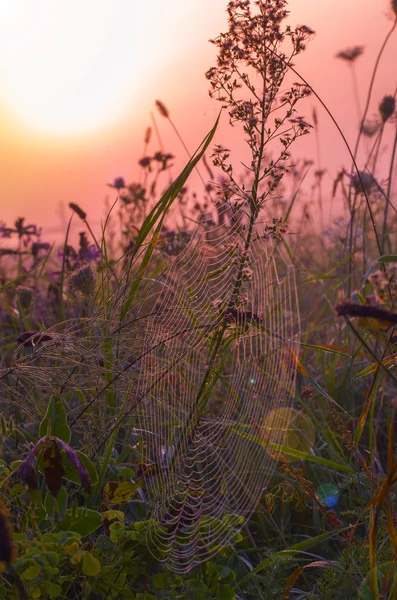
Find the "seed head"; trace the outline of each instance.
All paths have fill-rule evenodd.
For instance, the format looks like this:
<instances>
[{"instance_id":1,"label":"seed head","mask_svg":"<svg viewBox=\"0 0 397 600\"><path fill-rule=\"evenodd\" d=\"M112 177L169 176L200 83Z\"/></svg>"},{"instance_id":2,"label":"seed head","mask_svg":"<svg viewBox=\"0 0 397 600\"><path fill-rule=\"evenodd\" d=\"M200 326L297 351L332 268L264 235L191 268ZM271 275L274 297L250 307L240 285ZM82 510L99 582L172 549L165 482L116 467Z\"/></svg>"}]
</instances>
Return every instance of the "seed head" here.
<instances>
[{"instance_id":1,"label":"seed head","mask_svg":"<svg viewBox=\"0 0 397 600\"><path fill-rule=\"evenodd\" d=\"M379 112L381 116L383 123L384 123L393 115L395 108L395 98L390 95L386 95L382 100L379 106Z\"/></svg>"},{"instance_id":2,"label":"seed head","mask_svg":"<svg viewBox=\"0 0 397 600\"><path fill-rule=\"evenodd\" d=\"M93 269L90 264L85 264L73 272L69 277L69 283L71 287L75 289L81 293L85 296L90 296L93 294L95 287L95 274Z\"/></svg>"},{"instance_id":3,"label":"seed head","mask_svg":"<svg viewBox=\"0 0 397 600\"><path fill-rule=\"evenodd\" d=\"M69 203L69 208L75 212L81 219L81 220L85 221L87 216L86 214L77 204L73 203Z\"/></svg>"},{"instance_id":4,"label":"seed head","mask_svg":"<svg viewBox=\"0 0 397 600\"><path fill-rule=\"evenodd\" d=\"M397 0L392 0L391 5L392 9L396 16L397 18Z\"/></svg>"},{"instance_id":5,"label":"seed head","mask_svg":"<svg viewBox=\"0 0 397 600\"><path fill-rule=\"evenodd\" d=\"M162 101L158 100L156 100L155 103L157 108L162 116L166 118L169 118L169 111Z\"/></svg>"},{"instance_id":6,"label":"seed head","mask_svg":"<svg viewBox=\"0 0 397 600\"><path fill-rule=\"evenodd\" d=\"M380 122L376 121L372 121L368 120L361 124L361 128L362 134L368 137L371 137L375 135L379 130L381 125Z\"/></svg>"},{"instance_id":7,"label":"seed head","mask_svg":"<svg viewBox=\"0 0 397 600\"><path fill-rule=\"evenodd\" d=\"M148 145L150 143L152 131L151 127L149 127L146 129L144 141L145 145Z\"/></svg>"}]
</instances>

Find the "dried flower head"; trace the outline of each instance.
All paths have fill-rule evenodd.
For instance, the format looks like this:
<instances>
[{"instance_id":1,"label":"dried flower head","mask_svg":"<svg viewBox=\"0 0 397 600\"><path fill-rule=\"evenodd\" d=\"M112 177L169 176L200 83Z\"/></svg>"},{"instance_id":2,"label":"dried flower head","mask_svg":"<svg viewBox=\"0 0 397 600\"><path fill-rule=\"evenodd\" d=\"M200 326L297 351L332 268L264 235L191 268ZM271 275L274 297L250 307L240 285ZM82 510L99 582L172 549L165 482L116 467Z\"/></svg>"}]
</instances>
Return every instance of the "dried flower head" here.
<instances>
[{"instance_id":1,"label":"dried flower head","mask_svg":"<svg viewBox=\"0 0 397 600\"><path fill-rule=\"evenodd\" d=\"M363 122L361 126L361 131L363 135L369 137L373 137L379 130L381 126L380 122L378 121L372 121L368 120L364 122Z\"/></svg>"},{"instance_id":2,"label":"dried flower head","mask_svg":"<svg viewBox=\"0 0 397 600\"><path fill-rule=\"evenodd\" d=\"M396 16L397 18L397 0L392 0L391 3L391 5L392 9Z\"/></svg>"},{"instance_id":3,"label":"dried flower head","mask_svg":"<svg viewBox=\"0 0 397 600\"><path fill-rule=\"evenodd\" d=\"M69 208L75 212L80 218L81 220L85 221L87 216L86 214L77 204L73 203L69 203Z\"/></svg>"},{"instance_id":4,"label":"dried flower head","mask_svg":"<svg viewBox=\"0 0 397 600\"><path fill-rule=\"evenodd\" d=\"M351 47L339 52L336 56L336 57L346 61L350 63L353 63L357 58L363 54L364 50L364 46L353 46L355 47Z\"/></svg>"},{"instance_id":5,"label":"dried flower head","mask_svg":"<svg viewBox=\"0 0 397 600\"><path fill-rule=\"evenodd\" d=\"M395 108L395 98L390 95L386 95L382 100L379 105L379 112L381 116L383 123L384 123L393 115Z\"/></svg>"},{"instance_id":6,"label":"dried flower head","mask_svg":"<svg viewBox=\"0 0 397 600\"><path fill-rule=\"evenodd\" d=\"M70 286L78 291L85 296L90 296L93 294L95 287L95 274L93 269L90 264L85 264L73 272L69 277L69 282Z\"/></svg>"},{"instance_id":7,"label":"dried flower head","mask_svg":"<svg viewBox=\"0 0 397 600\"><path fill-rule=\"evenodd\" d=\"M168 109L162 101L158 100L156 100L155 103L158 110L163 117L168 118L169 118L169 111Z\"/></svg>"},{"instance_id":8,"label":"dried flower head","mask_svg":"<svg viewBox=\"0 0 397 600\"><path fill-rule=\"evenodd\" d=\"M352 187L354 188L357 193L363 192L365 190L367 194L371 192L374 188L379 188L379 185L374 176L370 173L359 171L358 173L354 173L350 178Z\"/></svg>"}]
</instances>

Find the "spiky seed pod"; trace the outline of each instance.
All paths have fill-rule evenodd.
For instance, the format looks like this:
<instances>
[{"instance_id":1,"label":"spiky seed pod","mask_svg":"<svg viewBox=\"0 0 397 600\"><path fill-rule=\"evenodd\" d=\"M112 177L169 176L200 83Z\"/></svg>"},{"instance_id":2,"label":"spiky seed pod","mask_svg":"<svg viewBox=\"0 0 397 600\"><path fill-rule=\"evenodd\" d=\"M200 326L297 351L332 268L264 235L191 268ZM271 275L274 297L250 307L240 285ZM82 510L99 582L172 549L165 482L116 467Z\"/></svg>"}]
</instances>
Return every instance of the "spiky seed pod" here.
<instances>
[{"instance_id":1,"label":"spiky seed pod","mask_svg":"<svg viewBox=\"0 0 397 600\"><path fill-rule=\"evenodd\" d=\"M95 274L93 269L90 264L85 264L73 272L69 277L69 283L71 287L78 291L85 296L90 296L93 294L95 287Z\"/></svg>"},{"instance_id":2,"label":"spiky seed pod","mask_svg":"<svg viewBox=\"0 0 397 600\"><path fill-rule=\"evenodd\" d=\"M69 205L70 209L74 211L83 221L85 221L87 216L86 214L77 204L73 203L69 203Z\"/></svg>"},{"instance_id":3,"label":"spiky seed pod","mask_svg":"<svg viewBox=\"0 0 397 600\"><path fill-rule=\"evenodd\" d=\"M384 96L384 97L379 105L379 110L382 120L384 123L393 115L395 108L395 98L390 95L386 95L388 96ZM396 6L397 4L397 0L396 1Z\"/></svg>"},{"instance_id":4,"label":"spiky seed pod","mask_svg":"<svg viewBox=\"0 0 397 600\"><path fill-rule=\"evenodd\" d=\"M25 311L29 310L34 300L34 290L27 286L19 285L16 289L16 299L18 306L22 308Z\"/></svg>"},{"instance_id":5,"label":"spiky seed pod","mask_svg":"<svg viewBox=\"0 0 397 600\"><path fill-rule=\"evenodd\" d=\"M155 104L159 111L162 116L166 118L169 118L169 111L162 101L158 100L156 100Z\"/></svg>"}]
</instances>

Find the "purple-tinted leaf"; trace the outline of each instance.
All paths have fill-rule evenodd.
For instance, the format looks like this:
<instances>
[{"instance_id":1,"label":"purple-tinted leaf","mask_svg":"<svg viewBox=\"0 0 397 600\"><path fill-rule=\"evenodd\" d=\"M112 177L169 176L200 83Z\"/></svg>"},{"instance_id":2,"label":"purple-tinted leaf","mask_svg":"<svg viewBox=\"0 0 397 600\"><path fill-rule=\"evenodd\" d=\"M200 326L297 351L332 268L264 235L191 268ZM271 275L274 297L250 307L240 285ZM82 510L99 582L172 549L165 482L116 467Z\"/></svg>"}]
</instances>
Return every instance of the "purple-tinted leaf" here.
<instances>
[{"instance_id":1,"label":"purple-tinted leaf","mask_svg":"<svg viewBox=\"0 0 397 600\"><path fill-rule=\"evenodd\" d=\"M91 484L89 475L87 470L80 458L74 449L63 441L58 439L57 441L60 448L61 448L65 451L67 458L76 469L77 469L81 484L84 490L89 494L91 490Z\"/></svg>"},{"instance_id":2,"label":"purple-tinted leaf","mask_svg":"<svg viewBox=\"0 0 397 600\"><path fill-rule=\"evenodd\" d=\"M37 452L45 440L45 438L41 438L35 445L31 450L28 455L26 459L21 463L18 470L20 476L22 480L29 488L33 489L37 489L37 484L35 470L34 466L36 462Z\"/></svg>"}]
</instances>

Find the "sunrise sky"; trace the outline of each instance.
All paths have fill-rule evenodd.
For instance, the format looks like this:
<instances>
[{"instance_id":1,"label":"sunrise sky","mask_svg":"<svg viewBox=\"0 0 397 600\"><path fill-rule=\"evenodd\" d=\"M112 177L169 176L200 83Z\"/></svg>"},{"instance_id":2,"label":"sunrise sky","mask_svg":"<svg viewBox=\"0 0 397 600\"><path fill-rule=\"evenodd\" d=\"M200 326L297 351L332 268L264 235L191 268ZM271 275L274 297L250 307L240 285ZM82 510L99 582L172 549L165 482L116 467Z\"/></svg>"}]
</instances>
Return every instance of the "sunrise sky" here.
<instances>
[{"instance_id":1,"label":"sunrise sky","mask_svg":"<svg viewBox=\"0 0 397 600\"><path fill-rule=\"evenodd\" d=\"M61 206L71 202L79 203L97 225L103 217L106 196L112 202L117 196L106 184L120 175L130 183L137 175L143 144L143 136L157 97L165 103L189 148L195 149L213 124L219 109L218 103L209 99L205 71L215 63L215 48L207 41L226 29L225 0L144 0L34 0L0 0L0 164L1 220L9 224L21 215L31 222L45 226L44 233L53 239L61 225ZM316 31L316 36L296 66L324 100L339 122L349 141L353 142L358 127L349 66L334 57L337 52L353 45L365 45L365 53L356 64L362 106L376 55L392 22L389 0L290 0L290 23L306 24ZM328 167L330 181L340 167L348 164L347 154L327 115L318 107L322 167ZM393 94L396 85L395 68L397 37L396 32L388 45L376 82L370 116L384 94ZM187 158L167 122L155 113L166 149L178 156L177 166L181 167ZM232 147L238 160L240 141L230 132L225 114L216 141ZM316 158L313 134L298 147L305 157ZM308 121L315 102L310 100ZM159 148L153 143L152 152Z\"/></svg>"}]
</instances>

